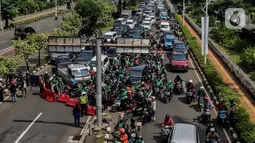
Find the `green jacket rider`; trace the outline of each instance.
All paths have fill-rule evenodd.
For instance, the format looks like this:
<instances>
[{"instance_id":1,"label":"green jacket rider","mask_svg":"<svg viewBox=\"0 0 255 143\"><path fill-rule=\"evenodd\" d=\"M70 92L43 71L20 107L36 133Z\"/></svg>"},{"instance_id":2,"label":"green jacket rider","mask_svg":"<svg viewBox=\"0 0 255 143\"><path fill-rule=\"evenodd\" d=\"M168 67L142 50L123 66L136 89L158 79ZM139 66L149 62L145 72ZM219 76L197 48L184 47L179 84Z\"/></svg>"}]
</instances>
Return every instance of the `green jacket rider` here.
<instances>
[{"instance_id":1,"label":"green jacket rider","mask_svg":"<svg viewBox=\"0 0 255 143\"><path fill-rule=\"evenodd\" d=\"M114 66L115 65L119 65L119 60L115 57L113 61Z\"/></svg>"},{"instance_id":2,"label":"green jacket rider","mask_svg":"<svg viewBox=\"0 0 255 143\"><path fill-rule=\"evenodd\" d=\"M155 80L155 86L158 87L162 87L163 83L162 79L158 78Z\"/></svg>"},{"instance_id":3,"label":"green jacket rider","mask_svg":"<svg viewBox=\"0 0 255 143\"><path fill-rule=\"evenodd\" d=\"M111 87L109 83L107 82L104 88L107 92L108 89L109 91Z\"/></svg>"},{"instance_id":4,"label":"green jacket rider","mask_svg":"<svg viewBox=\"0 0 255 143\"><path fill-rule=\"evenodd\" d=\"M122 100L127 98L126 94L127 96L127 92L125 88L124 88L122 89L121 90L121 94L120 92L119 96L121 99Z\"/></svg>"},{"instance_id":5,"label":"green jacket rider","mask_svg":"<svg viewBox=\"0 0 255 143\"><path fill-rule=\"evenodd\" d=\"M164 89L170 88L173 89L174 85L171 81L169 81L165 84Z\"/></svg>"}]
</instances>

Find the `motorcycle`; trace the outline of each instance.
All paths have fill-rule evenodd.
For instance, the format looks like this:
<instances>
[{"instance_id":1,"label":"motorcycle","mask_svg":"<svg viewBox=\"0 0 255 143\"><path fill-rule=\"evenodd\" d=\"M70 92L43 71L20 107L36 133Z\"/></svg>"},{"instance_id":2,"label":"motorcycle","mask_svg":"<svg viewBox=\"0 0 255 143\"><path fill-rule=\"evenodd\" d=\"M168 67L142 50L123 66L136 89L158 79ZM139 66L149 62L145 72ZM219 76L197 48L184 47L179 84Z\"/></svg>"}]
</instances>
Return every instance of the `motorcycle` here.
<instances>
[{"instance_id":1,"label":"motorcycle","mask_svg":"<svg viewBox=\"0 0 255 143\"><path fill-rule=\"evenodd\" d=\"M141 115L142 115L143 111L143 108L141 107L137 107L140 105L134 104L132 107L132 109L128 111L127 115L130 117Z\"/></svg>"},{"instance_id":2,"label":"motorcycle","mask_svg":"<svg viewBox=\"0 0 255 143\"><path fill-rule=\"evenodd\" d=\"M162 130L162 135L163 143L167 143L168 141L169 136L172 129L172 126L167 126L167 125L163 127Z\"/></svg>"},{"instance_id":3,"label":"motorcycle","mask_svg":"<svg viewBox=\"0 0 255 143\"><path fill-rule=\"evenodd\" d=\"M203 109L204 107L204 100L201 96L198 100L199 100L198 103L200 109Z\"/></svg>"},{"instance_id":4,"label":"motorcycle","mask_svg":"<svg viewBox=\"0 0 255 143\"><path fill-rule=\"evenodd\" d=\"M179 81L178 80L175 84L175 93L181 94L182 92L182 83Z\"/></svg>"},{"instance_id":5,"label":"motorcycle","mask_svg":"<svg viewBox=\"0 0 255 143\"><path fill-rule=\"evenodd\" d=\"M113 104L112 107L112 112L115 112L120 109L121 101L120 99L116 99Z\"/></svg>"},{"instance_id":6,"label":"motorcycle","mask_svg":"<svg viewBox=\"0 0 255 143\"><path fill-rule=\"evenodd\" d=\"M166 103L170 102L170 101L172 97L172 92L170 88L169 88L165 90L164 93L165 101Z\"/></svg>"},{"instance_id":7,"label":"motorcycle","mask_svg":"<svg viewBox=\"0 0 255 143\"><path fill-rule=\"evenodd\" d=\"M221 110L220 112L219 110L218 116L218 120L220 124L224 127L228 127L229 126L229 122L227 116L227 112L225 110Z\"/></svg>"},{"instance_id":8,"label":"motorcycle","mask_svg":"<svg viewBox=\"0 0 255 143\"><path fill-rule=\"evenodd\" d=\"M202 113L201 117L202 117L203 122L206 123L207 121L207 123L211 122L211 116L210 109L206 109L206 111Z\"/></svg>"},{"instance_id":9,"label":"motorcycle","mask_svg":"<svg viewBox=\"0 0 255 143\"><path fill-rule=\"evenodd\" d=\"M209 143L218 143L220 142L216 139L207 139L206 142Z\"/></svg>"},{"instance_id":10,"label":"motorcycle","mask_svg":"<svg viewBox=\"0 0 255 143\"><path fill-rule=\"evenodd\" d=\"M186 92L186 97L188 105L189 104L192 102L193 98L193 93L195 93L191 90L189 90Z\"/></svg>"},{"instance_id":11,"label":"motorcycle","mask_svg":"<svg viewBox=\"0 0 255 143\"><path fill-rule=\"evenodd\" d=\"M128 143L135 143L137 138L137 133L135 132L131 132L129 136L129 140Z\"/></svg>"},{"instance_id":12,"label":"motorcycle","mask_svg":"<svg viewBox=\"0 0 255 143\"><path fill-rule=\"evenodd\" d=\"M158 97L156 98L160 97L161 93L160 91L160 87L158 86L157 86L155 88L155 97Z\"/></svg>"},{"instance_id":13,"label":"motorcycle","mask_svg":"<svg viewBox=\"0 0 255 143\"><path fill-rule=\"evenodd\" d=\"M144 108L143 110L142 119L142 123L146 123L151 121L151 114L148 108Z\"/></svg>"}]
</instances>

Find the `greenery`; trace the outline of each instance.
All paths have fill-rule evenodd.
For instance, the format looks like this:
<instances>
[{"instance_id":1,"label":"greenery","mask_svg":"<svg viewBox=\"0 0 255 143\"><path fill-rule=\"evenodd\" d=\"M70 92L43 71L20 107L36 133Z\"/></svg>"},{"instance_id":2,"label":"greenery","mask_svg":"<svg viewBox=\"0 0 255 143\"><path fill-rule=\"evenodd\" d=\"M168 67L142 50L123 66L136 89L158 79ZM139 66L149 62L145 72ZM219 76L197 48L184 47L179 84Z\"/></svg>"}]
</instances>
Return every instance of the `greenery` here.
<instances>
[{"instance_id":1,"label":"greenery","mask_svg":"<svg viewBox=\"0 0 255 143\"><path fill-rule=\"evenodd\" d=\"M189 42L191 49L190 49L195 56L209 83L214 90L218 98L222 98L226 101L228 106L231 100L234 100L237 104L237 110L235 113L235 119L234 117L235 123L235 129L237 133L238 133L240 138L243 143L249 143L254 142L255 138L255 127L252 123L250 119L250 117L248 113L242 106L239 99L237 94L224 83L222 78L210 61L208 60L206 65L202 64L204 63L204 59L201 53L201 48L189 31L185 26L181 25L186 38ZM176 15L177 20L181 23L181 19L177 16Z\"/></svg>"},{"instance_id":2,"label":"greenery","mask_svg":"<svg viewBox=\"0 0 255 143\"><path fill-rule=\"evenodd\" d=\"M9 26L9 20L13 20L15 17L32 13L54 7L55 5L55 0L51 0L50 2L47 2L47 0L1 0L2 16L2 17L5 22L5 28L8 28ZM62 5L65 4L66 0L58 0L58 5Z\"/></svg>"},{"instance_id":3,"label":"greenery","mask_svg":"<svg viewBox=\"0 0 255 143\"><path fill-rule=\"evenodd\" d=\"M0 56L0 68L1 66L0 71L0 76L3 76L8 77L8 75L14 74L19 65L17 59L15 58L11 58Z\"/></svg>"}]
</instances>

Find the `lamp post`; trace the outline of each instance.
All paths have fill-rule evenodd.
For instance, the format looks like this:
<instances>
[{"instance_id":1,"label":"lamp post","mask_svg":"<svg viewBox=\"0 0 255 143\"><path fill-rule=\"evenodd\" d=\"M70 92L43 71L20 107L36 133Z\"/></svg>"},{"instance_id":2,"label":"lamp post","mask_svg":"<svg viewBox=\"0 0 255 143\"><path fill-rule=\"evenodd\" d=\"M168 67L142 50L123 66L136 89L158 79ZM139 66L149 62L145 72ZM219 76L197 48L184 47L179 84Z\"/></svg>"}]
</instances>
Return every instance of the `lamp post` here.
<instances>
[{"instance_id":1,"label":"lamp post","mask_svg":"<svg viewBox=\"0 0 255 143\"><path fill-rule=\"evenodd\" d=\"M2 32L3 28L2 15L2 7L1 9L2 5L2 0L0 0L0 29Z\"/></svg>"},{"instance_id":2,"label":"lamp post","mask_svg":"<svg viewBox=\"0 0 255 143\"><path fill-rule=\"evenodd\" d=\"M183 25L184 27L185 15L185 0L183 0Z\"/></svg>"},{"instance_id":3,"label":"lamp post","mask_svg":"<svg viewBox=\"0 0 255 143\"><path fill-rule=\"evenodd\" d=\"M58 0L53 1L55 2L55 18L57 21L58 17L58 9L57 4L58 6Z\"/></svg>"}]
</instances>

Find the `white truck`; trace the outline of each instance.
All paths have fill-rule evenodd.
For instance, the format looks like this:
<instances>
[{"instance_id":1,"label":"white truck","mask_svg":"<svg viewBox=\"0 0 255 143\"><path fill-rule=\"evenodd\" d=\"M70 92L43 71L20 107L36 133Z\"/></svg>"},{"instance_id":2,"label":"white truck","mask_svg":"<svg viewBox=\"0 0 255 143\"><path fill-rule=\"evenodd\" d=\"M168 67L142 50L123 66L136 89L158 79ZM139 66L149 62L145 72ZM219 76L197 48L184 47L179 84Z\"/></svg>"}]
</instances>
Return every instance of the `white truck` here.
<instances>
[{"instance_id":1,"label":"white truck","mask_svg":"<svg viewBox=\"0 0 255 143\"><path fill-rule=\"evenodd\" d=\"M122 10L120 17L120 18L124 18L126 20L132 18L132 10Z\"/></svg>"}]
</instances>

